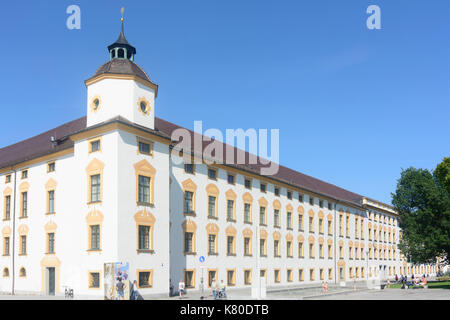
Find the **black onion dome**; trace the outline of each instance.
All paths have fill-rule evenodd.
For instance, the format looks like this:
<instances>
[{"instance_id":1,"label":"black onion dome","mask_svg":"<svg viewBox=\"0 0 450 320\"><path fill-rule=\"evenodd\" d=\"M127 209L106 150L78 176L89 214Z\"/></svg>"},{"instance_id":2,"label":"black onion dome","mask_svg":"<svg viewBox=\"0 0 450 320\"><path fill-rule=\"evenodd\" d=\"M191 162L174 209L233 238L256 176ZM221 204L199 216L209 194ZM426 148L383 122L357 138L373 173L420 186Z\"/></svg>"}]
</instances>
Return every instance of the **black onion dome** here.
<instances>
[{"instance_id":1,"label":"black onion dome","mask_svg":"<svg viewBox=\"0 0 450 320\"><path fill-rule=\"evenodd\" d=\"M125 59L112 59L106 63L101 66L96 72L93 77L103 74L118 74L133 75L143 79L147 81L152 82L148 76L143 69L133 62L129 60Z\"/></svg>"}]
</instances>

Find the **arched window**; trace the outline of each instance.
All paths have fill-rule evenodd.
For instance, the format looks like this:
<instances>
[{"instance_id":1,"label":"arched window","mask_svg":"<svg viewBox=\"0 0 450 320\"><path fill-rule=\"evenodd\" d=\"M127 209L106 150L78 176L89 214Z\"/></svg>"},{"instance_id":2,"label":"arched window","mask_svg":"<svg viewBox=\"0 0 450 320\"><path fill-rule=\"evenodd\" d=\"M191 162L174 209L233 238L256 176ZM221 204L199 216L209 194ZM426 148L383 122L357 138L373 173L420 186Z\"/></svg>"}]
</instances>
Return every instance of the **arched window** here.
<instances>
[{"instance_id":1,"label":"arched window","mask_svg":"<svg viewBox=\"0 0 450 320\"><path fill-rule=\"evenodd\" d=\"M111 50L111 54L112 58L116 58L116 51L115 50Z\"/></svg>"},{"instance_id":2,"label":"arched window","mask_svg":"<svg viewBox=\"0 0 450 320\"><path fill-rule=\"evenodd\" d=\"M19 272L20 277L26 277L26 269L22 267L20 270L20 274Z\"/></svg>"},{"instance_id":3,"label":"arched window","mask_svg":"<svg viewBox=\"0 0 450 320\"><path fill-rule=\"evenodd\" d=\"M9 277L9 269L8 268L4 268L3 271L3 277Z\"/></svg>"},{"instance_id":4,"label":"arched window","mask_svg":"<svg viewBox=\"0 0 450 320\"><path fill-rule=\"evenodd\" d=\"M118 52L118 58L124 58L124 50L123 49L119 49Z\"/></svg>"}]
</instances>

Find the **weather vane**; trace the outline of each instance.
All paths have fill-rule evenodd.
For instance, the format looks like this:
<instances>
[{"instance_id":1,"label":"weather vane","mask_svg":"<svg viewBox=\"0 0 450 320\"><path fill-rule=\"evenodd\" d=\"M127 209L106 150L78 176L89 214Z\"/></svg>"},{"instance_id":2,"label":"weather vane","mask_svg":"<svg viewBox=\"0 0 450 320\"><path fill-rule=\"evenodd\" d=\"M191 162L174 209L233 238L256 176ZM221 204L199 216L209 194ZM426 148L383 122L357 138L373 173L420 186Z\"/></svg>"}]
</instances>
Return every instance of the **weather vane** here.
<instances>
[{"instance_id":1,"label":"weather vane","mask_svg":"<svg viewBox=\"0 0 450 320\"><path fill-rule=\"evenodd\" d=\"M123 6L121 9L121 15L122 15L121 20L123 23L124 19L124 12L125 8Z\"/></svg>"}]
</instances>

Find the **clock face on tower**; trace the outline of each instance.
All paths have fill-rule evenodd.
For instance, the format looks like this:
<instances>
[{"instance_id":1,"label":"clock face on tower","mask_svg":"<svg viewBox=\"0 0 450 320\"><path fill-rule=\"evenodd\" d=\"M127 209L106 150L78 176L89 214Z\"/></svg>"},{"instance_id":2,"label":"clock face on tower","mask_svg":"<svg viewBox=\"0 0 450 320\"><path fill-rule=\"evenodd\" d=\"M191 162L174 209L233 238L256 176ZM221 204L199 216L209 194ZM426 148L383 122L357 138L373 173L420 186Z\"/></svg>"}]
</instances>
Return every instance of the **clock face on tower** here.
<instances>
[{"instance_id":1,"label":"clock face on tower","mask_svg":"<svg viewBox=\"0 0 450 320\"><path fill-rule=\"evenodd\" d=\"M140 112L145 115L149 115L150 113L150 104L148 100L143 97L139 99L137 104Z\"/></svg>"},{"instance_id":2,"label":"clock face on tower","mask_svg":"<svg viewBox=\"0 0 450 320\"><path fill-rule=\"evenodd\" d=\"M95 112L97 112L99 109L101 104L101 100L99 96L94 96L96 97L92 98L90 106L92 111Z\"/></svg>"}]
</instances>

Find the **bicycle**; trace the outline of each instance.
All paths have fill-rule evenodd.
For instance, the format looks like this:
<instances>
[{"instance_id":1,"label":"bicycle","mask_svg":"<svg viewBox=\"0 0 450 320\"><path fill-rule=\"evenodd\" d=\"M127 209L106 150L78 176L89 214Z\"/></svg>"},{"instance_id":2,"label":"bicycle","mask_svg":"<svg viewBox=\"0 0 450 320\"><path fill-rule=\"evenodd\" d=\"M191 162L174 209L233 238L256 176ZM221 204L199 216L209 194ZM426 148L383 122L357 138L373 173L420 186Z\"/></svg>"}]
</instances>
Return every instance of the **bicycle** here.
<instances>
[{"instance_id":1,"label":"bicycle","mask_svg":"<svg viewBox=\"0 0 450 320\"><path fill-rule=\"evenodd\" d=\"M65 289L65 299L72 299L73 301L74 297L74 293L73 289L70 289L72 288L66 286Z\"/></svg>"}]
</instances>

